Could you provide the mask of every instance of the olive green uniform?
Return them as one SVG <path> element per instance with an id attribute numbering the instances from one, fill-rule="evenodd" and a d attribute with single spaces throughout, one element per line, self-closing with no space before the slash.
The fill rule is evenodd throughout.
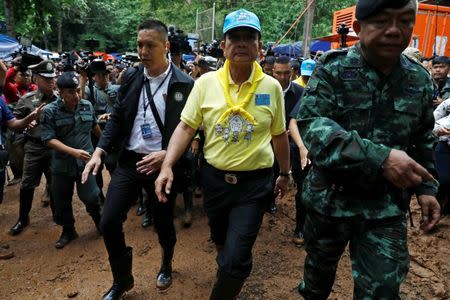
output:
<path id="1" fill-rule="evenodd" d="M 100 218 L 99 209 L 99 197 L 100 191 L 96 183 L 94 175 L 90 174 L 86 183 L 81 184 L 81 175 L 85 166 L 85 162 L 67 154 L 54 150 L 51 163 L 51 172 L 53 176 L 53 180 L 51 189 L 55 199 L 55 220 L 59 225 L 66 226 L 72 226 L 75 222 L 72 209 L 72 198 L 74 185 L 76 181 L 77 192 L 80 199 L 85 205 L 88 212 L 97 225 Z M 93 127 L 97 125 L 97 121 L 91 102 L 81 99 L 74 111 L 68 110 L 60 97 L 56 101 L 46 106 L 41 117 L 41 124 L 42 128 L 41 137 L 43 142 L 47 142 L 52 139 L 56 139 L 68 146 L 77 149 L 82 149 L 92 154 L 94 150 L 91 140 L 91 134 Z"/>
<path id="2" fill-rule="evenodd" d="M 43 173 L 47 181 L 47 186 L 51 185 L 52 178 L 50 170 L 51 152 L 40 139 L 41 131 L 41 126 L 39 123 L 34 127 L 24 131 L 25 140 L 24 147 L 24 155 L 23 172 L 20 190 L 20 204 L 19 219 L 24 220 L 28 219 L 29 211 L 30 213 L 35 188 L 39 186 Z M 13 112 L 17 119 L 23 119 L 43 103 L 50 103 L 57 98 L 56 92 L 50 96 L 44 94 L 38 90 L 26 94 L 20 98 L 15 107 Z M 54 214 L 54 209 L 53 205 L 54 199 L 50 196 L 50 204 Z"/>

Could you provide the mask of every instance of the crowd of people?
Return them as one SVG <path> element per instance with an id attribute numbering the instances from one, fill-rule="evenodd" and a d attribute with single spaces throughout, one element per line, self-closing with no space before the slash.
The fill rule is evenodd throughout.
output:
<path id="1" fill-rule="evenodd" d="M 126 244 L 123 225 L 131 208 L 137 204 L 136 214 L 143 215 L 142 227 L 154 225 L 161 248 L 161 265 L 156 277 L 156 287 L 163 291 L 172 284 L 172 262 L 177 238 L 174 223 L 175 199 L 180 192 L 184 200 L 183 224 L 188 228 L 192 222 L 192 198 L 195 190 L 202 189 L 204 210 L 209 222 L 211 239 L 216 245 L 218 270 L 210 299 L 236 299 L 252 269 L 252 251 L 265 213 L 277 213 L 276 200 L 286 195 L 291 178 L 296 185 L 295 202 L 296 220 L 292 241 L 306 250 L 304 275 L 297 290 L 306 299 L 326 299 L 331 292 L 339 259 L 348 244 L 352 262 L 355 299 L 397 299 L 401 282 L 405 279 L 409 264 L 406 215 L 413 193 L 422 209 L 421 229 L 433 230 L 441 215 L 450 214 L 450 62 L 448 57 L 422 58 L 417 50 L 408 48 L 417 10 L 417 1 L 358 0 L 354 27 L 360 41 L 350 48 L 330 51 L 315 59 L 265 56 L 260 60 L 262 31 L 258 16 L 242 8 L 225 16 L 221 46 L 225 59 L 214 69 L 199 55 L 193 64 L 183 62 L 181 52 L 169 42 L 167 25 L 157 20 L 142 21 L 137 30 L 137 47 L 140 61 L 127 68 L 99 59 L 92 60 L 86 68 L 59 68 L 58 63 L 46 59 L 27 66 L 19 57 L 10 64 L 0 61 L 0 112 L 1 140 L 0 204 L 9 166 L 12 175 L 7 184 L 20 183 L 18 220 L 9 230 L 10 235 L 18 235 L 27 228 L 35 190 L 44 174 L 46 179 L 46 194 L 42 205 L 50 205 L 53 221 L 61 227 L 61 235 L 54 245 L 60 250 L 78 238 L 72 204 L 74 187 L 105 244 L 114 281 L 102 299 L 121 299 L 134 286 L 132 247 Z M 111 176 L 106 195 L 102 194 L 104 166 Z"/>

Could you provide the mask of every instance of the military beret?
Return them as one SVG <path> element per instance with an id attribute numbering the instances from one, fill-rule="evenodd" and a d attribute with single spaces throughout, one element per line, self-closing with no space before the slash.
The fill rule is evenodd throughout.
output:
<path id="1" fill-rule="evenodd" d="M 69 71 L 70 72 L 65 72 L 58 78 L 56 83 L 58 88 L 61 89 L 74 89 L 78 88 L 79 84 L 79 81 L 75 72 Z"/>
<path id="2" fill-rule="evenodd" d="M 57 77 L 55 71 L 56 67 L 54 63 L 49 60 L 45 60 L 35 65 L 30 65 L 28 68 L 34 73 L 44 77 L 51 78 Z"/>
<path id="3" fill-rule="evenodd" d="M 401 8 L 408 4 L 412 0 L 358 0 L 356 7 L 356 19 L 363 20 L 375 15 L 379 13 L 384 9 L 389 8 Z"/>

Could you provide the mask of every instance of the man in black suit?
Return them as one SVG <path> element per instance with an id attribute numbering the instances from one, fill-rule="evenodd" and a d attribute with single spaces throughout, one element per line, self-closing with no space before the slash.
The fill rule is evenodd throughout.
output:
<path id="1" fill-rule="evenodd" d="M 100 224 L 109 258 L 114 280 L 113 286 L 108 290 L 103 299 L 119 299 L 133 287 L 134 281 L 132 274 L 132 247 L 126 247 L 123 230 L 123 223 L 129 210 L 136 200 L 140 188 L 145 188 L 150 198 L 151 208 L 154 214 L 154 223 L 162 250 L 162 265 L 157 277 L 156 285 L 160 289 L 167 289 L 172 281 L 172 260 L 176 236 L 173 220 L 173 210 L 176 193 L 169 195 L 170 199 L 167 203 L 158 202 L 154 189 L 154 184 L 165 156 L 168 142 L 180 119 L 180 115 L 193 84 L 193 80 L 167 60 L 167 55 L 170 45 L 167 38 L 168 31 L 166 25 L 156 19 L 142 22 L 138 28 L 137 39 L 138 51 L 142 65 L 127 72 L 124 82 L 119 90 L 118 100 L 97 147 L 83 173 L 83 181 L 91 171 L 96 175 L 101 163 L 101 157 L 115 146 L 120 149 L 118 165 L 111 179 Z"/>

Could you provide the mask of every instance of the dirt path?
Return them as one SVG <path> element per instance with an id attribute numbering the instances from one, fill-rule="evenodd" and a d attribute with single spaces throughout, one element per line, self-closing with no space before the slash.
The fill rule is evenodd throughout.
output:
<path id="1" fill-rule="evenodd" d="M 42 192 L 42 185 L 36 193 L 31 216 L 31 224 L 20 236 L 12 237 L 7 234 L 8 229 L 15 223 L 18 211 L 18 185 L 5 188 L 5 201 L 0 206 L 0 246 L 10 246 L 5 251 L 14 251 L 14 258 L 0 261 L 0 299 L 101 299 L 101 295 L 110 287 L 112 280 L 104 244 L 78 198 L 74 200 L 76 227 L 80 237 L 62 250 L 55 249 L 54 244 L 60 234 L 60 228 L 52 223 L 50 209 L 41 207 L 39 199 Z M 128 295 L 128 299 L 207 299 L 215 278 L 215 248 L 209 239 L 209 230 L 206 218 L 201 208 L 201 199 L 194 198 L 194 222 L 190 229 L 181 228 L 180 219 L 176 219 L 177 236 L 178 240 L 174 260 L 174 281 L 172 286 L 164 295 L 156 291 L 155 278 L 160 264 L 160 249 L 153 228 L 144 229 L 140 226 L 141 218 L 135 215 L 135 206 L 130 212 L 124 228 L 128 244 L 134 248 L 133 273 L 135 277 L 135 287 Z M 294 225 L 294 202 L 292 194 L 278 203 L 278 211 L 274 216 L 266 215 L 254 251 L 254 268 L 238 299 L 301 299 L 296 289 L 303 272 L 304 250 L 295 246 L 291 241 L 291 235 Z M 450 218 L 446 217 L 434 234 L 426 235 L 412 227 L 409 232 L 409 244 L 411 255 L 411 269 L 401 291 L 402 299 L 450 299 Z M 352 285 L 348 253 L 344 253 L 339 268 L 331 299 L 352 299 Z M 418 225 L 419 208 L 413 207 L 413 214 Z M 181 215 L 181 199 L 178 198 L 177 215 Z"/>

